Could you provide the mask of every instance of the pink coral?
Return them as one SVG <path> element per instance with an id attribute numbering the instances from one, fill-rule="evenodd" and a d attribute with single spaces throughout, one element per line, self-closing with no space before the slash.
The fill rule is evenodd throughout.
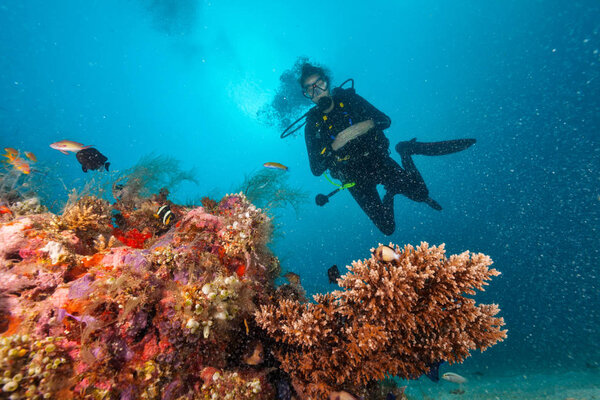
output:
<path id="1" fill-rule="evenodd" d="M 32 221 L 28 218 L 20 218 L 18 219 L 7 223 L 3 223 L 0 227 L 0 243 L 2 244 L 0 247 L 0 262 L 6 262 L 7 258 L 14 257 L 19 254 L 20 249 L 27 246 L 28 241 L 25 232 L 32 228 Z"/>

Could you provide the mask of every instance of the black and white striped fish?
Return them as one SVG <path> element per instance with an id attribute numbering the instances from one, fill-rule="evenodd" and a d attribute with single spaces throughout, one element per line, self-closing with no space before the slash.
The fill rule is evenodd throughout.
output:
<path id="1" fill-rule="evenodd" d="M 158 219 L 159 218 L 164 225 L 169 225 L 172 220 L 173 220 L 174 216 L 171 210 L 169 205 L 164 205 L 160 207 L 159 207 L 155 215 Z"/>

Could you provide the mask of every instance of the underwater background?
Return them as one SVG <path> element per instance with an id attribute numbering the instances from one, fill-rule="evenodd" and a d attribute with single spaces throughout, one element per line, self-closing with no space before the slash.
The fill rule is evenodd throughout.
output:
<path id="1" fill-rule="evenodd" d="M 297 3 L 229 1 L 109 1 L 0 2 L 0 146 L 32 150 L 49 171 L 40 182 L 48 207 L 57 212 L 72 188 L 79 188 L 102 173 L 84 174 L 72 153 L 66 156 L 48 147 L 63 138 L 94 145 L 111 161 L 111 170 L 124 171 L 147 154 L 166 154 L 179 160 L 182 168 L 196 171 L 197 185 L 189 182 L 174 188 L 173 199 L 182 203 L 208 195 L 219 199 L 270 160 L 288 165 L 288 183 L 307 192 L 308 198 L 298 211 L 288 208 L 277 211 L 278 234 L 271 245 L 284 270 L 298 273 L 308 294 L 333 290 L 327 279 L 327 268 L 367 257 L 377 243 L 414 244 L 445 244 L 449 255 L 467 250 L 488 254 L 501 274 L 477 300 L 499 304 L 508 329 L 507 340 L 465 361 L 465 368 L 498 373 L 591 369 L 597 377 L 600 360 L 599 230 L 600 202 L 600 5 L 597 1 L 440 1 L 363 3 L 358 1 Z M 281 140 L 281 123 L 260 118 L 280 89 L 280 78 L 302 55 L 331 69 L 335 86 L 353 77 L 357 92 L 393 119 L 386 133 L 392 144 L 415 137 L 423 142 L 475 136 L 478 143 L 467 151 L 443 157 L 414 157 L 434 199 L 444 207 L 441 213 L 397 195 L 395 205 L 397 230 L 390 238 L 381 234 L 346 192 L 337 193 L 324 208 L 314 205 L 314 195 L 335 189 L 324 178 L 311 176 L 302 134 Z M 289 117 L 292 122 L 312 106 L 307 99 Z"/>

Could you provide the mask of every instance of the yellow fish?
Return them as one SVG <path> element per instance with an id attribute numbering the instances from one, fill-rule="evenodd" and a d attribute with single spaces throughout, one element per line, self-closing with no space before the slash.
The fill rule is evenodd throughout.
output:
<path id="1" fill-rule="evenodd" d="M 272 169 L 280 169 L 278 170 L 288 171 L 289 169 L 288 167 L 280 163 L 276 162 L 267 162 L 263 164 L 264 167 Z"/>

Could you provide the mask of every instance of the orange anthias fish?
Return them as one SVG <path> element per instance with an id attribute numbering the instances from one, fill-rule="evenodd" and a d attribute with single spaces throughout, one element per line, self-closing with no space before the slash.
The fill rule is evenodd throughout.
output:
<path id="1" fill-rule="evenodd" d="M 8 147 L 3 149 L 7 152 L 6 153 L 7 158 L 9 155 L 13 157 L 13 158 L 18 156 L 19 153 L 18 150 L 17 150 L 13 148 Z"/>
<path id="2" fill-rule="evenodd" d="M 12 214 L 12 211 L 6 206 L 0 206 L 0 214 Z"/>
<path id="3" fill-rule="evenodd" d="M 16 159 L 18 156 L 18 152 L 15 150 L 10 148 L 6 148 L 6 153 L 4 154 L 2 154 L 2 156 L 8 158 L 9 161 L 2 161 L 5 162 L 9 162 L 9 163 Z"/>
<path id="4" fill-rule="evenodd" d="M 85 146 L 83 144 L 69 140 L 63 140 L 50 144 L 51 149 L 52 148 L 60 151 L 64 154 L 68 154 L 69 151 L 76 153 L 84 149 L 92 147 L 91 145 Z"/>
<path id="5" fill-rule="evenodd" d="M 24 152 L 25 156 L 31 161 L 33 162 L 37 162 L 38 161 L 37 158 L 34 153 L 30 152 Z"/>
<path id="6" fill-rule="evenodd" d="M 276 162 L 267 162 L 263 164 L 264 167 L 272 169 L 280 169 L 278 170 L 288 171 L 289 169 L 288 167 L 280 163 Z"/>
<path id="7" fill-rule="evenodd" d="M 23 159 L 19 157 L 16 158 L 8 161 L 8 163 L 12 165 L 15 169 L 22 173 L 26 174 L 30 174 L 31 170 L 29 163 Z"/>

